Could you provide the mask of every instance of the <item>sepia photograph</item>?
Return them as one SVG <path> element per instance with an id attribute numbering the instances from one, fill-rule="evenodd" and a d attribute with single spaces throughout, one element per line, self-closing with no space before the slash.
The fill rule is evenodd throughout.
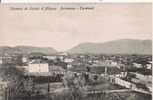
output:
<path id="1" fill-rule="evenodd" d="M 45 5 L 37 4 L 1 4 L 0 7 L 0 100 L 152 100 L 152 3 L 102 3 L 100 4 L 43 4 Z"/>

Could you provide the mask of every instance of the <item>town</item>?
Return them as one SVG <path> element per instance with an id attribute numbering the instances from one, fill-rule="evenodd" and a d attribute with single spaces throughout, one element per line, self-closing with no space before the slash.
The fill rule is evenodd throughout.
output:
<path id="1" fill-rule="evenodd" d="M 12 4 L 3 4 L 0 7 L 0 71 L 0 100 L 152 100 L 152 24 L 152 3 L 138 3 L 126 3 L 125 0 L 119 0 L 124 2 L 123 3 L 117 2 L 114 3 L 108 2 L 97 3 L 92 0 L 92 3 L 52 3 L 47 2 L 43 4 L 15 4 L 15 0 L 8 0 L 14 3 Z M 82 2 L 87 0 L 75 0 Z M 54 0 L 61 2 L 64 0 Z M 32 0 L 24 0 L 28 2 Z M 100 2 L 104 0 L 96 0 Z M 35 2 L 41 0 L 34 0 Z M 20 2 L 23 0 L 17 0 Z"/>
<path id="2" fill-rule="evenodd" d="M 129 55 L 117 54 L 89 54 L 71 54 L 64 52 L 57 53 L 48 55 L 41 53 L 33 53 L 26 55 L 20 54 L 16 54 L 10 55 L 6 54 L 0 57 L 0 100 L 151 100 L 152 96 L 152 55 L 137 55 L 133 54 Z"/>

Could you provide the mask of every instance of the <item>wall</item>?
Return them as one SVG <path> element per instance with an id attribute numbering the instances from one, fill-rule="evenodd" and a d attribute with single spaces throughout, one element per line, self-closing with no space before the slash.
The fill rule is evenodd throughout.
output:
<path id="1" fill-rule="evenodd" d="M 152 76 L 151 75 L 149 76 L 150 75 L 145 75 L 137 73 L 133 73 L 136 75 L 136 79 L 137 78 L 144 81 L 152 81 Z"/>
<path id="2" fill-rule="evenodd" d="M 115 78 L 115 84 L 117 84 L 123 86 L 127 88 L 131 88 L 132 86 L 133 85 L 129 82 L 123 80 L 119 78 Z"/>

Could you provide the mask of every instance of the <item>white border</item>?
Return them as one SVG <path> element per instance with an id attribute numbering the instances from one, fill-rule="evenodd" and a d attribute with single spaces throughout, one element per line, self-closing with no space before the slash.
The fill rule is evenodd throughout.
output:
<path id="1" fill-rule="evenodd" d="M 139 2 L 142 3 L 140 2 L 145 3 L 143 2 L 148 3 L 152 3 L 152 0 L 1 0 L 1 3 L 137 3 Z"/>

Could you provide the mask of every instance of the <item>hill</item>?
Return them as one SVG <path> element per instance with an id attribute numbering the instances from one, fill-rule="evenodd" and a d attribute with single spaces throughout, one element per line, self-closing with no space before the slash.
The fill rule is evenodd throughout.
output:
<path id="1" fill-rule="evenodd" d="M 86 53 L 103 54 L 152 54 L 152 41 L 150 40 L 139 40 L 127 39 L 124 39 L 120 40 L 116 40 L 108 42 L 102 43 L 83 43 L 76 46 L 69 50 L 68 49 L 68 53 Z"/>
<path id="2" fill-rule="evenodd" d="M 26 55 L 31 53 L 35 53 L 39 52 L 37 53 L 51 54 L 57 53 L 58 52 L 54 49 L 50 47 L 45 48 L 41 47 L 37 47 L 27 46 L 19 46 L 13 47 L 5 46 L 1 46 L 0 49 L 0 55 L 8 54 L 9 55 L 18 54 L 22 54 Z"/>

